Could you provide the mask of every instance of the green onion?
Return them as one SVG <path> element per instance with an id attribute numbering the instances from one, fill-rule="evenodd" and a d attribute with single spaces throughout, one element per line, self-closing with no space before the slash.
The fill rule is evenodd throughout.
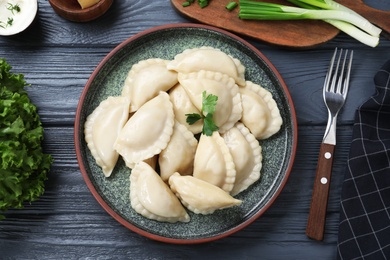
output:
<path id="1" fill-rule="evenodd" d="M 198 0 L 198 3 L 201 8 L 203 8 L 207 6 L 208 6 L 209 2 L 208 0 Z M 190 6 L 191 4 L 195 2 L 195 0 L 188 0 L 182 3 L 183 8 L 184 7 Z"/>
<path id="2" fill-rule="evenodd" d="M 229 11 L 232 11 L 234 9 L 238 6 L 238 3 L 233 1 L 234 2 L 230 2 L 226 5 L 226 9 Z"/>
<path id="3" fill-rule="evenodd" d="M 343 11 L 350 14 L 354 16 L 361 21 L 361 24 L 366 24 L 367 32 L 374 36 L 379 36 L 382 30 L 371 23 L 366 19 L 359 14 L 352 10 L 332 0 L 286 0 L 298 6 L 309 9 L 315 9 L 313 8 L 319 9 L 334 10 Z"/>
<path id="4" fill-rule="evenodd" d="M 188 1 L 184 2 L 183 1 L 182 6 L 185 7 L 190 6 L 192 4 Z"/>
<path id="5" fill-rule="evenodd" d="M 203 8 L 207 6 L 208 6 L 209 2 L 208 0 L 198 0 L 198 3 L 201 8 Z"/>
<path id="6" fill-rule="evenodd" d="M 379 42 L 379 35 L 382 30 L 372 24 L 364 18 L 353 11 L 331 0 L 287 0 L 301 7 L 296 7 L 264 2 L 257 2 L 249 0 L 240 0 L 240 7 L 239 18 L 244 19 L 269 20 L 287 20 L 310 19 L 323 20 L 335 26 L 361 42 L 373 47 L 375 47 Z"/>
<path id="7" fill-rule="evenodd" d="M 377 35 L 373 35 L 367 34 L 362 31 L 351 24 L 342 21 L 336 20 L 325 19 L 324 21 L 330 24 L 359 41 L 364 44 L 373 47 L 377 46 L 379 43 L 379 35 L 382 29 L 377 28 L 373 25 L 374 29 L 372 30 L 377 31 Z M 324 2 L 330 4 L 325 7 L 329 8 L 332 7 L 335 11 L 337 7 L 339 10 L 343 10 L 359 16 L 361 16 L 352 10 L 341 5 L 331 0 L 319 0 L 315 1 L 311 0 L 286 0 L 292 3 L 303 8 L 312 9 L 316 9 L 325 8 L 324 4 L 320 6 L 320 2 Z M 312 5 L 308 4 L 310 2 L 317 5 Z"/>
<path id="8" fill-rule="evenodd" d="M 10 3 L 8 3 L 7 9 L 11 11 L 14 16 L 14 12 L 15 10 L 18 14 L 21 10 L 21 9 L 19 5 L 17 4 L 14 5 Z"/>
<path id="9" fill-rule="evenodd" d="M 13 25 L 13 21 L 14 21 L 12 17 L 8 17 L 7 23 L 7 27 L 8 25 L 11 26 Z"/>
<path id="10" fill-rule="evenodd" d="M 323 20 L 326 22 L 332 25 L 347 34 L 353 38 L 354 38 L 362 43 L 371 47 L 376 47 L 379 43 L 379 37 L 377 36 L 373 36 L 364 32 L 351 24 L 342 21 L 332 20 Z"/>

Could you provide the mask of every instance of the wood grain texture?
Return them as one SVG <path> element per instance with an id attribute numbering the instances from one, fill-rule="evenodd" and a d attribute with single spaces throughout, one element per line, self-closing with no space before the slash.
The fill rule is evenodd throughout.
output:
<path id="1" fill-rule="evenodd" d="M 341 128 L 338 154 L 344 155 L 335 159 L 334 181 L 329 201 L 327 226 L 323 245 L 313 244 L 304 233 L 311 196 L 310 188 L 314 179 L 315 160 L 311 154 L 318 154 L 318 141 L 322 138 L 323 126 L 303 128 L 300 135 L 300 151 L 297 155 L 297 164 L 284 190 L 273 206 L 259 219 L 250 226 L 228 238 L 204 245 L 186 246 L 167 245 L 148 240 L 126 229 L 110 217 L 97 203 L 88 190 L 80 174 L 73 150 L 72 127 L 46 128 L 45 150 L 54 155 L 55 161 L 46 186 L 46 192 L 40 200 L 22 210 L 12 210 L 6 213 L 7 219 L 0 223 L 0 249 L 2 249 L 2 259 L 51 259 L 74 258 L 123 259 L 131 257 L 131 259 L 195 259 L 207 256 L 228 259 L 235 259 L 240 256 L 253 259 L 260 255 L 268 255 L 274 259 L 285 259 L 292 251 L 297 258 L 305 258 L 311 250 L 321 259 L 333 259 L 337 234 L 339 191 L 345 165 L 345 155 L 348 150 L 350 139 L 350 128 Z M 226 248 L 232 251 L 226 253 Z"/>
<path id="2" fill-rule="evenodd" d="M 183 0 L 171 0 L 173 7 L 181 14 L 193 20 L 221 28 L 272 44 L 292 48 L 311 48 L 323 44 L 332 39 L 339 33 L 339 30 L 322 21 L 311 21 L 309 24 L 305 21 L 295 20 L 297 21 L 267 21 L 245 20 L 238 18 L 239 8 L 235 8 L 232 12 L 227 11 L 225 7 L 228 2 L 223 0 L 218 0 L 210 1 L 209 5 L 205 8 L 200 8 L 196 3 L 186 7 L 182 6 Z M 269 0 L 269 2 L 288 4 L 285 0 Z"/>
<path id="3" fill-rule="evenodd" d="M 111 7 L 113 0 L 102 0 L 91 6 L 87 8 L 81 8 L 80 4 L 75 0 L 49 0 L 49 2 L 58 15 L 68 20 L 76 22 L 89 22 L 98 18 L 104 14 Z"/>
<path id="4" fill-rule="evenodd" d="M 306 230 L 306 235 L 311 238 L 317 240 L 323 240 L 326 218 L 327 206 L 331 180 L 333 162 L 334 158 L 335 145 L 321 143 L 316 171 L 316 176 L 314 182 L 308 220 Z"/>
<path id="5" fill-rule="evenodd" d="M 339 30 L 322 21 L 312 20 L 280 21 L 266 21 L 244 20 L 238 18 L 239 8 L 235 8 L 232 12 L 227 11 L 225 7 L 228 2 L 223 0 L 217 0 L 211 1 L 207 7 L 202 9 L 197 4 L 193 4 L 187 7 L 182 7 L 183 0 L 171 0 L 173 7 L 182 15 L 195 21 L 211 25 L 262 41 L 284 47 L 295 48 L 311 48 L 326 43 L 335 37 L 339 32 Z M 339 2 L 347 6 L 384 30 L 383 35 L 390 37 L 390 11 L 380 10 L 371 7 L 367 5 L 361 0 L 339 0 Z M 277 3 L 285 5 L 292 5 L 284 0 L 268 0 L 268 2 Z"/>
<path id="6" fill-rule="evenodd" d="M 299 126 L 298 149 L 292 173 L 283 191 L 267 212 L 247 228 L 224 239 L 206 244 L 177 246 L 151 241 L 123 227 L 105 212 L 90 193 L 80 173 L 75 154 L 73 136 L 74 117 L 79 97 L 90 75 L 104 56 L 125 39 L 148 28 L 167 23 L 189 22 L 175 12 L 168 1 L 134 1 L 126 0 L 116 1 L 107 13 L 91 23 L 80 24 L 70 22 L 56 15 L 47 1 L 39 0 L 39 15 L 34 25 L 22 34 L 11 37 L 0 37 L 0 57 L 4 57 L 13 67 L 14 72 L 23 73 L 31 85 L 28 89 L 29 94 L 38 107 L 45 131 L 44 150 L 55 158 L 46 186 L 46 192 L 39 200 L 21 210 L 11 210 L 5 213 L 7 219 L 0 221 L 0 259 L 225 259 L 335 259 L 338 230 L 340 192 L 351 140 L 353 120 L 356 108 L 375 91 L 372 77 L 390 56 L 390 42 L 383 38 L 379 47 L 373 49 L 362 45 L 342 33 L 326 44 L 310 50 L 301 51 L 281 49 L 247 38 L 255 46 L 265 54 L 280 72 L 291 92 L 297 113 Z M 319 146 L 325 130 L 327 113 L 323 104 L 321 90 L 329 59 L 335 46 L 354 49 L 354 62 L 350 93 L 344 107 L 339 116 L 337 140 L 327 212 L 324 240 L 320 243 L 307 238 L 305 232 L 319 150 Z"/>

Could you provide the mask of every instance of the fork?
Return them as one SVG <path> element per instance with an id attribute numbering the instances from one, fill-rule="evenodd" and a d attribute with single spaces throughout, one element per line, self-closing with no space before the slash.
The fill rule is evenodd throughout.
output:
<path id="1" fill-rule="evenodd" d="M 348 49 L 345 52 L 341 67 L 340 64 L 343 54 L 343 49 L 341 49 L 337 60 L 336 68 L 334 68 L 338 49 L 336 48 L 330 62 L 328 71 L 326 75 L 323 90 L 323 95 L 324 101 L 328 110 L 328 121 L 324 137 L 320 147 L 319 157 L 313 189 L 310 209 L 306 231 L 306 235 L 311 238 L 317 240 L 323 240 L 330 184 L 333 161 L 336 142 L 336 131 L 337 115 L 344 104 L 347 96 L 353 56 L 352 50 L 348 60 Z M 343 72 L 346 67 L 346 73 Z"/>

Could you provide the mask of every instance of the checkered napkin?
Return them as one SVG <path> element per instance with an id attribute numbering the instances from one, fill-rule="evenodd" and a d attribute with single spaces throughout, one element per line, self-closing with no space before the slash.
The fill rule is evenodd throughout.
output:
<path id="1" fill-rule="evenodd" d="M 353 134 L 348 163 L 344 181 L 342 186 L 340 216 L 339 235 L 337 249 L 337 258 L 345 260 L 356 259 L 371 259 L 375 260 L 390 259 L 390 59 L 374 77 L 377 93 L 363 104 L 357 111 L 353 130 Z"/>

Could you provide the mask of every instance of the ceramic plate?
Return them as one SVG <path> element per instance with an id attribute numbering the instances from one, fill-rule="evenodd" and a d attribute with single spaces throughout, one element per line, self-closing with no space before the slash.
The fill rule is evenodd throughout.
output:
<path id="1" fill-rule="evenodd" d="M 76 152 L 82 175 L 93 195 L 105 210 L 124 226 L 146 237 L 165 242 L 183 244 L 207 242 L 227 236 L 247 226 L 264 213 L 270 206 L 279 194 L 286 183 L 292 167 L 297 143 L 297 128 L 294 107 L 288 90 L 283 80 L 277 71 L 267 58 L 255 48 L 240 38 L 228 32 L 208 26 L 191 24 L 176 24 L 162 26 L 145 31 L 134 36 L 123 42 L 107 55 L 92 74 L 85 87 L 80 99 L 76 114 L 75 127 L 75 138 Z M 132 171 L 124 166 L 124 162 L 120 159 L 111 177 L 106 178 L 92 157 L 84 139 L 83 127 L 87 116 L 107 97 L 120 95 L 126 76 L 132 65 L 144 59 L 153 58 L 173 59 L 175 55 L 186 49 L 202 46 L 210 46 L 218 48 L 241 61 L 246 68 L 246 78 L 261 85 L 272 93 L 280 109 L 283 120 L 283 125 L 280 131 L 272 137 L 261 142 L 263 157 L 263 166 L 261 170 L 261 178 L 247 190 L 235 196 L 243 201 L 241 205 L 233 208 L 221 210 L 206 216 L 189 213 L 192 220 L 188 223 L 163 223 L 148 219 L 136 213 L 131 207 L 129 199 L 129 175 Z"/>

